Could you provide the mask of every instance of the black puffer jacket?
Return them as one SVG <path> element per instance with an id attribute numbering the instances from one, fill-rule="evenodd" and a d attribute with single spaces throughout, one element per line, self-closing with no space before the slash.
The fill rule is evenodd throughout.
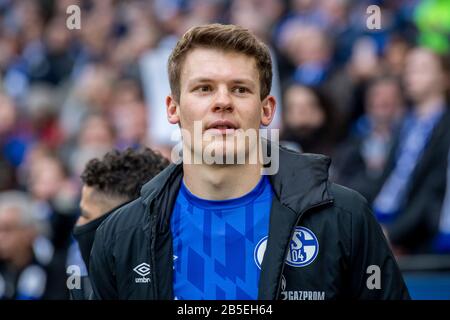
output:
<path id="1" fill-rule="evenodd" d="M 269 234 L 262 262 L 259 286 L 259 299 L 409 299 L 409 295 L 396 262 L 380 228 L 366 202 L 358 193 L 328 181 L 329 158 L 317 155 L 303 155 L 280 148 L 279 159 L 280 167 L 277 175 L 269 176 L 275 194 L 271 208 Z M 170 218 L 183 174 L 182 165 L 171 165 L 143 187 L 140 198 L 117 210 L 98 228 L 91 256 L 90 275 L 96 299 L 173 299 L 173 254 Z"/>

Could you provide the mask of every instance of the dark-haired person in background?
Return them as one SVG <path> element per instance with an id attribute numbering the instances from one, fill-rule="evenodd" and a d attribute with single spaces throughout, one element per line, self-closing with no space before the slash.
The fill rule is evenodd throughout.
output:
<path id="1" fill-rule="evenodd" d="M 164 157 L 148 148 L 135 150 L 130 149 L 120 152 L 116 150 L 108 153 L 101 160 L 97 159 L 93 159 L 88 162 L 81 176 L 83 184 L 80 204 L 81 214 L 73 231 L 74 235 L 78 242 L 81 254 L 85 264 L 89 269 L 89 258 L 96 230 L 100 225 L 115 209 L 139 196 L 139 192 L 142 185 L 151 179 L 166 167 L 170 163 Z M 86 277 L 82 280 L 83 284 L 82 289 L 78 290 L 72 290 L 72 296 L 76 299 L 88 298 L 90 291 L 87 287 L 89 284 L 88 278 Z"/>
<path id="2" fill-rule="evenodd" d="M 378 77 L 368 84 L 368 89 L 365 95 L 365 112 L 355 123 L 349 135 L 336 149 L 333 156 L 332 174 L 335 182 L 358 191 L 367 198 L 373 193 L 377 183 L 381 176 L 396 132 L 404 114 L 405 108 L 400 83 L 397 78 L 387 75 Z"/>
<path id="3" fill-rule="evenodd" d="M 283 146 L 306 153 L 315 153 L 331 155 L 337 136 L 337 129 L 339 121 L 339 112 L 333 109 L 325 95 L 317 88 L 304 85 L 297 82 L 293 82 L 286 87 L 284 94 L 284 106 L 283 119 L 284 125 L 281 138 Z"/>

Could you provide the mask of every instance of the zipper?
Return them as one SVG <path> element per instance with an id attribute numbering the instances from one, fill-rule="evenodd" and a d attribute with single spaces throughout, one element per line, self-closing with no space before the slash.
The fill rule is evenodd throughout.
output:
<path id="1" fill-rule="evenodd" d="M 156 272 L 155 274 L 156 266 L 155 256 L 156 236 L 156 214 L 154 214 L 150 216 L 151 221 L 150 222 L 151 233 L 150 246 L 150 251 L 151 273 L 151 281 L 152 287 L 153 299 L 156 300 L 158 299 L 158 294 L 156 280 Z"/>
<path id="2" fill-rule="evenodd" d="M 295 230 L 301 219 L 306 212 L 319 207 L 329 204 L 333 203 L 334 202 L 333 198 L 328 200 L 324 201 L 308 207 L 301 212 L 294 225 L 291 231 L 291 233 L 289 239 L 292 239 L 294 235 L 295 231 Z M 279 300 L 280 290 L 282 281 L 282 277 L 284 270 L 285 265 L 285 261 L 284 261 L 287 255 L 289 247 L 289 243 L 285 249 L 284 255 L 283 258 L 283 263 L 282 265 L 276 292 L 275 300 Z"/>

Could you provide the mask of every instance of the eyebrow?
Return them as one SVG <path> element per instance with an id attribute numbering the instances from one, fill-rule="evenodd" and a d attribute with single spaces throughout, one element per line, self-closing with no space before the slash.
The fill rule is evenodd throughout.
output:
<path id="1" fill-rule="evenodd" d="M 242 84 L 253 85 L 256 83 L 253 79 L 249 78 L 235 78 L 237 79 L 232 79 L 230 82 L 237 84 Z M 188 84 L 199 83 L 204 83 L 215 82 L 215 80 L 211 78 L 203 77 L 196 77 L 198 78 L 194 78 L 188 81 Z"/>

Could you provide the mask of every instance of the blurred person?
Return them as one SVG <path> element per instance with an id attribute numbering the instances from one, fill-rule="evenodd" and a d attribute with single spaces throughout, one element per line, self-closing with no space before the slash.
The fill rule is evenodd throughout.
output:
<path id="1" fill-rule="evenodd" d="M 101 159 L 93 159 L 88 162 L 81 176 L 83 184 L 81 198 L 80 202 L 81 214 L 73 231 L 74 236 L 76 239 L 84 262 L 87 268 L 89 268 L 89 258 L 96 230 L 100 225 L 104 221 L 111 215 L 114 210 L 128 202 L 139 197 L 140 188 L 147 182 L 155 176 L 167 166 L 169 162 L 159 154 L 154 152 L 148 148 L 135 150 L 131 149 L 127 149 L 121 152 L 116 150 L 109 152 Z M 84 289 L 71 291 L 72 295 L 75 299 L 89 299 L 91 291 L 84 277 Z"/>
<path id="2" fill-rule="evenodd" d="M 383 70 L 380 67 L 381 62 L 377 52 L 377 46 L 375 40 L 368 36 L 362 36 L 354 41 L 350 58 L 341 75 L 339 75 L 331 85 L 337 85 L 333 93 L 333 98 L 340 102 L 339 107 L 343 111 L 345 131 L 350 127 L 352 122 L 356 121 L 363 113 L 364 97 L 367 86 L 373 78 L 381 76 Z M 343 86 L 348 86 L 348 89 L 343 89 Z M 341 103 L 346 101 L 346 105 Z M 339 92 L 340 88 L 344 91 Z"/>
<path id="3" fill-rule="evenodd" d="M 90 259 L 90 276 L 95 299 L 260 299 L 264 300 L 281 299 L 408 299 L 409 295 L 398 267 L 380 228 L 363 198 L 355 192 L 328 182 L 329 158 L 319 155 L 307 155 L 289 151 L 265 140 L 260 142 L 271 146 L 272 154 L 279 152 L 279 162 L 273 173 L 263 170 L 262 163 L 224 164 L 219 159 L 209 163 L 192 164 L 188 159 L 201 154 L 208 148 L 234 158 L 242 152 L 247 158 L 258 152 L 253 143 L 233 147 L 232 142 L 240 130 L 255 130 L 258 138 L 260 127 L 269 125 L 274 115 L 276 100 L 270 95 L 272 72 L 269 48 L 246 29 L 232 25 L 211 24 L 190 28 L 178 42 L 169 59 L 170 95 L 166 97 L 167 120 L 183 129 L 183 161 L 171 165 L 142 187 L 139 198 L 119 208 L 97 229 Z M 373 264 L 380 266 L 381 290 L 369 290 L 366 269 Z M 196 121 L 201 121 L 201 134 L 191 139 Z M 299 296 L 299 290 L 307 291 L 306 296 Z M 206 141 L 210 133 L 215 141 Z M 192 147 L 199 142 L 200 148 Z"/>
<path id="4" fill-rule="evenodd" d="M 143 96 L 139 81 L 134 78 L 122 78 L 116 82 L 112 99 L 113 103 L 110 109 L 109 113 L 111 121 L 116 133 L 115 144 L 116 148 L 122 150 L 128 147 L 134 147 L 151 145 L 151 141 L 147 135 L 148 123 L 147 109 L 143 100 Z"/>
<path id="5" fill-rule="evenodd" d="M 30 64 L 31 80 L 33 82 L 42 82 L 54 85 L 58 85 L 61 84 L 70 77 L 74 63 L 74 54 L 75 52 L 71 32 L 68 28 L 64 27 L 66 22 L 66 15 L 61 15 L 53 18 L 45 25 L 45 29 L 42 38 L 42 51 L 38 53 L 34 51 L 34 56 L 31 66 Z"/>
<path id="6" fill-rule="evenodd" d="M 58 106 L 59 106 L 62 99 L 60 97 L 61 95 L 60 88 L 56 86 L 47 85 L 43 83 L 35 84 L 30 86 L 28 94 L 24 102 L 23 109 L 23 116 L 26 120 L 34 142 L 43 143 L 51 149 L 59 148 L 62 143 L 64 138 L 63 131 L 58 120 L 59 112 Z"/>
<path id="7" fill-rule="evenodd" d="M 123 149 L 127 147 L 137 147 L 147 145 L 147 117 L 145 105 L 141 102 L 136 101 L 118 105 L 116 105 L 112 111 L 112 120 L 117 136 L 115 146 L 120 149 Z"/>
<path id="8" fill-rule="evenodd" d="M 58 156 L 49 150 L 37 150 L 28 160 L 28 178 L 26 182 L 26 187 L 39 209 L 41 217 L 49 221 L 51 230 L 50 228 L 49 238 L 56 249 L 61 251 L 61 256 L 64 256 L 70 242 L 70 232 L 76 219 L 77 209 L 77 197 L 76 184 L 70 179 L 68 170 L 66 166 Z"/>
<path id="9" fill-rule="evenodd" d="M 345 0 L 320 0 L 319 5 L 324 21 L 324 27 L 328 35 L 330 35 L 333 42 L 334 49 L 333 56 L 333 60 L 338 66 L 346 63 L 350 57 L 353 44 L 357 38 L 361 35 L 361 30 L 357 25 L 355 20 L 351 18 L 351 13 L 352 5 L 351 1 Z"/>
<path id="10" fill-rule="evenodd" d="M 106 112 L 111 103 L 113 91 L 113 85 L 117 77 L 116 71 L 104 64 L 98 63 L 85 66 L 76 80 L 67 98 L 62 107 L 59 118 L 60 125 L 63 130 L 65 139 L 72 139 L 80 132 L 83 121 L 90 113 L 101 113 Z"/>
<path id="11" fill-rule="evenodd" d="M 399 80 L 391 76 L 382 76 L 374 79 L 369 83 L 365 99 L 365 113 L 356 121 L 349 135 L 340 145 L 334 153 L 333 169 L 334 181 L 348 187 L 356 190 L 366 197 L 369 197 L 373 192 L 373 188 L 383 172 L 388 155 L 391 148 L 394 136 L 405 111 L 405 103 L 403 100 L 402 89 Z"/>
<path id="12" fill-rule="evenodd" d="M 282 145 L 290 146 L 301 152 L 310 153 L 318 153 L 330 155 L 334 146 L 335 132 L 336 127 L 339 120 L 339 116 L 337 112 L 333 110 L 330 104 L 322 93 L 318 89 L 297 83 L 293 83 L 286 88 L 284 98 L 285 109 L 283 111 L 283 127 L 281 137 Z"/>
<path id="13" fill-rule="evenodd" d="M 113 105 L 118 105 L 122 104 L 138 102 L 143 100 L 143 94 L 140 82 L 138 78 L 126 77 L 122 77 L 117 80 L 114 85 L 113 96 L 111 100 L 113 101 Z"/>
<path id="14" fill-rule="evenodd" d="M 35 216 L 32 201 L 25 193 L 18 191 L 0 192 L 0 299 L 36 300 L 41 299 L 63 299 L 67 297 L 65 286 L 64 274 L 59 273 L 52 266 L 51 258 L 46 250 L 40 250 L 36 245 L 41 235 L 45 234 L 46 227 L 45 222 Z"/>
<path id="15" fill-rule="evenodd" d="M 264 41 L 269 42 L 271 30 L 275 27 L 278 21 L 286 11 L 286 3 L 275 0 L 252 0 L 248 1 L 242 0 L 234 0 L 231 2 L 230 13 L 230 22 L 252 30 L 257 37 Z"/>
<path id="16" fill-rule="evenodd" d="M 144 53 L 155 48 L 160 37 L 161 32 L 157 27 L 152 14 L 151 6 L 145 2 L 131 2 L 121 6 L 124 8 L 118 9 L 121 13 L 121 17 L 117 23 L 122 27 L 122 31 L 113 42 L 114 47 L 112 52 L 111 59 L 112 63 L 117 66 L 121 73 L 128 76 L 139 77 L 139 60 Z"/>
<path id="17" fill-rule="evenodd" d="M 107 64 L 110 60 L 114 42 L 111 39 L 113 35 L 114 20 L 115 14 L 112 1 L 97 1 L 91 2 L 89 8 L 83 9 L 82 27 L 79 31 L 71 30 L 72 33 L 79 34 L 79 42 L 80 46 L 77 53 L 74 64 L 72 77 L 76 82 L 84 72 L 85 68 L 91 65 L 100 63 L 101 62 Z"/>
<path id="18" fill-rule="evenodd" d="M 14 58 L 9 65 L 4 76 L 4 87 L 7 94 L 15 99 L 21 100 L 26 97 L 30 83 L 34 74 L 34 61 L 44 54 L 44 47 L 42 39 L 44 32 L 44 17 L 39 2 L 30 0 L 25 0 L 16 2 L 11 6 L 11 10 L 7 11 L 7 29 L 15 35 L 19 40 L 19 47 Z"/>
<path id="19" fill-rule="evenodd" d="M 390 38 L 386 46 L 383 56 L 383 60 L 382 60 L 384 72 L 396 77 L 401 77 L 404 71 L 405 64 L 406 58 L 411 46 L 408 41 L 404 38 L 394 33 Z"/>
<path id="20" fill-rule="evenodd" d="M 375 190 L 373 203 L 374 211 L 378 218 L 383 223 L 386 232 L 397 253 L 426 253 L 432 252 L 432 239 L 437 235 L 442 204 L 444 198 L 446 182 L 445 175 L 447 164 L 447 156 L 450 144 L 450 113 L 446 95 L 448 88 L 448 67 L 445 61 L 428 49 L 422 48 L 415 48 L 408 54 L 404 76 L 404 86 L 407 94 L 412 103 L 412 109 L 401 123 L 400 130 L 395 140 L 379 184 Z"/>
<path id="21" fill-rule="evenodd" d="M 316 26 L 293 21 L 285 29 L 280 35 L 280 44 L 283 52 L 285 52 L 290 60 L 295 66 L 293 77 L 296 81 L 305 85 L 316 86 L 320 85 L 329 77 L 332 65 L 332 48 L 328 39 L 323 30 Z"/>
<path id="22" fill-rule="evenodd" d="M 216 21 L 222 21 L 227 18 L 226 15 L 228 12 L 224 10 L 228 5 L 226 1 L 220 0 L 213 1 L 205 0 L 191 0 L 184 3 L 180 3 L 182 12 L 181 13 L 180 22 L 177 24 L 175 24 L 175 32 L 178 36 L 182 35 L 185 31 L 194 26 L 209 23 Z"/>
<path id="23" fill-rule="evenodd" d="M 313 25 L 319 27 L 323 27 L 326 21 L 322 11 L 320 7 L 320 3 L 318 1 L 310 0 L 293 0 L 288 2 L 288 12 L 287 16 L 282 23 L 289 23 L 295 20 L 303 24 Z"/>
<path id="24" fill-rule="evenodd" d="M 316 25 L 306 25 L 297 21 L 293 21 L 288 24 L 280 31 L 279 42 L 280 51 L 287 57 L 292 64 L 292 70 L 287 79 L 289 79 L 309 87 L 318 87 L 331 102 L 332 100 L 336 111 L 342 119 L 342 125 L 337 135 L 339 138 L 346 133 L 348 123 L 350 116 L 353 112 L 355 89 L 359 79 L 355 79 L 351 74 L 349 65 L 340 66 L 336 65 L 333 60 L 334 52 L 334 44 L 325 31 Z M 372 66 L 371 60 L 366 60 L 364 65 L 363 59 L 359 59 L 358 70 L 367 65 Z M 358 52 L 363 51 L 358 48 L 354 50 L 354 55 Z M 367 59 L 369 55 L 364 53 L 363 57 Z"/>
<path id="25" fill-rule="evenodd" d="M 94 158 L 101 157 L 109 151 L 114 149 L 116 141 L 116 132 L 112 123 L 108 115 L 101 113 L 94 113 L 92 114 L 88 114 L 83 121 L 75 143 L 75 145 L 68 147 L 67 154 L 67 159 L 71 173 L 76 176 L 79 176 L 84 169 L 85 164 L 91 159 Z"/>
<path id="26" fill-rule="evenodd" d="M 21 165 L 32 142 L 32 135 L 27 127 L 28 123 L 20 120 L 19 110 L 13 100 L 7 95 L 1 92 L 0 93 L 0 151 L 6 161 L 14 168 L 16 168 Z"/>

